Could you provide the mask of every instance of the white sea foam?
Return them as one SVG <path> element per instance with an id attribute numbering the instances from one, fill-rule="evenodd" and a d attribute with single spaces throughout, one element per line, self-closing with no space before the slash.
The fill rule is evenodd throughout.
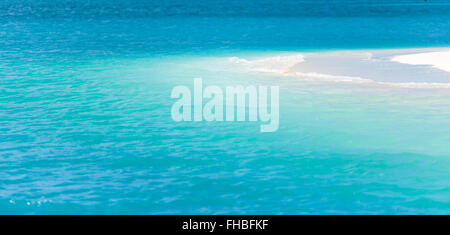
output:
<path id="1" fill-rule="evenodd" d="M 412 88 L 431 89 L 450 89 L 450 83 L 412 83 L 414 82 L 408 83 L 396 83 L 384 82 L 380 82 L 377 84 L 395 87 L 404 88 Z"/>
<path id="2" fill-rule="evenodd" d="M 288 75 L 290 75 L 299 76 L 309 78 L 311 78 L 323 80 L 328 80 L 344 82 L 371 82 L 373 81 L 369 79 L 359 78 L 361 77 L 343 76 L 335 75 L 316 73 L 307 73 L 297 72 L 293 72 Z"/>
<path id="3" fill-rule="evenodd" d="M 336 82 L 345 82 L 363 84 L 371 85 L 386 86 L 400 88 L 411 88 L 432 89 L 450 89 L 450 83 L 437 83 L 415 82 L 380 82 L 369 79 L 361 78 L 362 77 L 340 76 L 334 75 L 315 73 L 303 73 L 297 72 L 290 75 L 306 78 L 310 78 L 316 80 Z"/>
<path id="4" fill-rule="evenodd" d="M 416 65 L 429 65 L 435 68 L 450 72 L 450 51 L 441 51 L 437 52 L 433 52 L 413 54 L 403 55 L 396 56 L 392 58 L 392 62 L 393 61 L 405 64 Z"/>
<path id="5" fill-rule="evenodd" d="M 300 54 L 292 54 L 294 55 L 289 55 L 277 56 L 259 59 L 251 60 L 242 59 L 237 57 L 233 57 L 229 59 L 230 61 L 238 64 L 242 64 L 249 67 L 252 71 L 268 72 L 281 73 L 289 73 L 292 67 L 299 63 L 304 62 L 304 56 Z"/>
<path id="6" fill-rule="evenodd" d="M 303 73 L 297 72 L 290 75 L 306 78 L 310 78 L 316 80 L 326 81 L 339 82 L 346 82 L 363 84 L 374 85 L 394 87 L 401 88 L 410 88 L 433 89 L 440 88 L 449 89 L 450 87 L 450 83 L 430 83 L 422 82 L 424 83 L 412 82 L 405 82 L 401 83 L 395 82 L 378 82 L 370 79 L 360 78 L 362 77 L 340 76 L 334 75 L 315 73 Z"/>

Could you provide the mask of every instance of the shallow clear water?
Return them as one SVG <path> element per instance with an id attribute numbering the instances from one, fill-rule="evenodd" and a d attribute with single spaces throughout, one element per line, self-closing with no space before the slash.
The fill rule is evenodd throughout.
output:
<path id="1" fill-rule="evenodd" d="M 234 56 L 245 58 L 292 50 L 303 51 L 339 49 L 447 46 L 450 42 L 450 4 L 446 1 L 380 1 L 373 3 L 366 1 L 269 1 L 100 1 L 78 1 L 0 1 L 0 214 L 96 213 L 119 214 L 188 214 L 302 214 L 449 213 L 450 209 L 450 89 L 405 89 L 357 84 L 311 81 L 248 71 L 230 63 L 227 58 Z M 172 87 L 179 85 L 192 85 L 193 77 L 203 77 L 205 85 L 280 85 L 280 129 L 274 133 L 259 133 L 259 123 L 206 123 L 174 122 L 170 116 Z"/>

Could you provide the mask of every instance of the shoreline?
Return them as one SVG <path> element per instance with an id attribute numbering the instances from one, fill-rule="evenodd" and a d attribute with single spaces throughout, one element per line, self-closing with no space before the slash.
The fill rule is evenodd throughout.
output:
<path id="1" fill-rule="evenodd" d="M 361 50 L 342 50 L 322 52 L 288 52 L 270 56 L 251 59 L 232 57 L 227 60 L 236 65 L 244 66 L 245 69 L 253 71 L 305 78 L 305 79 L 326 80 L 341 82 L 371 83 L 375 84 L 405 87 L 434 88 L 450 88 L 450 47 L 435 47 L 431 48 L 391 49 Z"/>

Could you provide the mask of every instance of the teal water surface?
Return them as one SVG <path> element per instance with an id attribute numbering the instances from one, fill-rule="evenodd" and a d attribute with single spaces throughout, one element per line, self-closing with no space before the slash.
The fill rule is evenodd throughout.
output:
<path id="1" fill-rule="evenodd" d="M 449 214 L 450 208 L 450 89 L 414 89 L 300 80 L 289 77 L 247 71 L 230 64 L 228 57 L 246 58 L 289 51 L 314 51 L 335 49 L 394 48 L 446 46 L 450 44 L 450 2 L 446 1 L 294 1 L 209 0 L 125 1 L 0 1 L 0 214 Z M 259 133 L 259 122 L 174 122 L 170 116 L 172 88 L 179 85 L 191 86 L 194 77 L 202 77 L 206 85 L 280 85 L 280 129 L 273 133 Z"/>

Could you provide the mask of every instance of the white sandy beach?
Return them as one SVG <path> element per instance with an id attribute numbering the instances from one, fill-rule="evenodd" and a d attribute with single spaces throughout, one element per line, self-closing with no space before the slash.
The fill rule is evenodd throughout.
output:
<path id="1" fill-rule="evenodd" d="M 234 57 L 230 59 L 231 62 L 242 65 L 253 71 L 276 73 L 288 76 L 294 76 L 312 79 L 337 81 L 344 82 L 351 82 L 368 83 L 404 87 L 419 87 L 428 88 L 441 87 L 450 88 L 450 48 L 421 48 L 415 49 L 375 50 L 361 50 L 339 51 L 308 53 L 292 53 L 264 58 L 253 59 L 251 60 Z"/>

